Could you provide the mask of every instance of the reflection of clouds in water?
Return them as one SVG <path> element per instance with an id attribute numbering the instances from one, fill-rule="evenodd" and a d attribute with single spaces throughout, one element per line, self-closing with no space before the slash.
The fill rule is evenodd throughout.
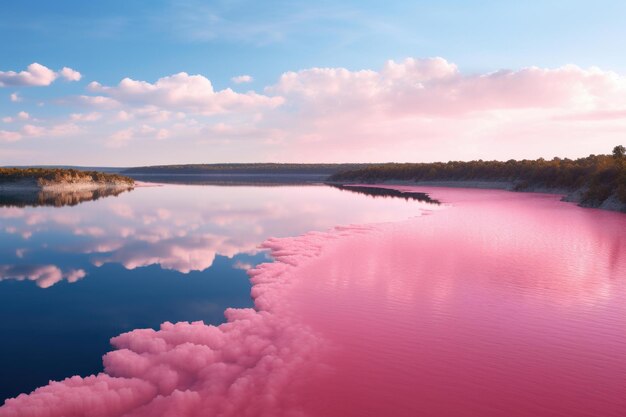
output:
<path id="1" fill-rule="evenodd" d="M 81 227 L 75 228 L 73 233 L 76 235 L 84 235 L 94 237 L 104 236 L 105 232 L 102 228 L 94 226 L 90 226 L 92 227 L 80 228 Z"/>
<path id="2" fill-rule="evenodd" d="M 4 231 L 8 234 L 19 234 L 24 240 L 28 240 L 34 234 L 30 231 L 23 231 L 20 233 L 17 227 L 11 226 L 7 227 L 5 227 Z"/>
<path id="3" fill-rule="evenodd" d="M 14 207 L 10 207 L 6 208 L 0 208 L 0 218 L 6 219 L 23 217 L 24 213 L 24 210 Z"/>
<path id="4" fill-rule="evenodd" d="M 233 266 L 234 268 L 243 270 L 247 271 L 253 268 L 253 265 L 249 263 L 240 261 L 237 261 Z"/>
<path id="5" fill-rule="evenodd" d="M 332 233 L 312 233 L 299 238 L 276 240 L 268 242 L 279 262 L 263 265 L 250 272 L 257 309 L 226 309 L 227 323 L 214 327 L 200 322 L 163 323 L 159 330 L 139 329 L 115 337 L 110 341 L 117 348 L 103 357 L 105 372 L 84 378 L 74 377 L 39 388 L 30 394 L 7 400 L 0 410 L 0 417 L 30 417 L 34 416 L 59 417 L 73 415 L 101 417 L 152 417 L 160 416 L 195 417 L 215 415 L 226 416 L 305 416 L 298 399 L 307 381 L 326 371 L 319 358 L 323 350 L 323 341 L 311 328 L 295 319 L 289 309 L 290 283 L 299 265 L 314 258 L 324 243 L 345 234 L 362 233 L 364 229 L 355 227 L 351 230 L 339 229 Z"/>
<path id="6" fill-rule="evenodd" d="M 71 269 L 64 272 L 58 267 L 53 265 L 0 265 L 0 281 L 5 280 L 15 280 L 20 281 L 27 280 L 34 281 L 40 288 L 48 288 L 64 279 L 70 283 L 76 282 L 86 276 L 86 272 L 81 269 Z"/>
<path id="7" fill-rule="evenodd" d="M 120 217 L 125 218 L 133 218 L 134 214 L 133 210 L 132 209 L 128 204 L 118 203 L 113 203 L 108 205 L 111 212 Z"/>
<path id="8" fill-rule="evenodd" d="M 115 198 L 93 202 L 68 209 L 38 208 L 0 208 L 0 216 L 7 224 L 4 229 L 8 233 L 18 234 L 26 239 L 35 234 L 43 245 L 49 242 L 49 250 L 91 255 L 91 263 L 97 266 L 115 261 L 130 269 L 143 266 L 156 265 L 181 272 L 200 271 L 209 268 L 217 255 L 231 257 L 239 253 L 253 254 L 258 251 L 258 245 L 268 237 L 296 235 L 309 230 L 324 230 L 341 223 L 386 221 L 418 214 L 420 206 L 402 201 L 377 201 L 367 198 L 359 198 L 325 187 L 296 187 L 274 188 L 242 187 L 169 186 L 142 188 Z M 52 233 L 73 238 L 49 240 Z"/>
<path id="9" fill-rule="evenodd" d="M 127 245 L 121 245 L 109 254 L 93 257 L 94 264 L 99 265 L 106 263 L 119 263 L 129 269 L 156 264 L 165 269 L 175 270 L 182 273 L 188 273 L 192 271 L 201 271 L 210 268 L 217 254 L 231 258 L 236 254 L 244 252 L 250 254 L 254 253 L 256 249 L 256 243 L 249 246 L 238 244 L 223 236 L 204 235 L 206 236 L 193 236 L 182 238 L 174 237 L 161 240 L 153 239 L 144 242 L 137 240 Z M 103 249 L 111 249 L 110 246 Z"/>

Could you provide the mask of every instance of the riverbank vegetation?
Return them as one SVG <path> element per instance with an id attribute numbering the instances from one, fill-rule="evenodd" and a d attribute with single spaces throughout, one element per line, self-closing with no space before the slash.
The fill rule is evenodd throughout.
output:
<path id="1" fill-rule="evenodd" d="M 622 145 L 615 147 L 611 155 L 592 155 L 574 160 L 556 157 L 550 160 L 541 159 L 533 160 L 485 161 L 481 160 L 468 162 L 456 161 L 432 163 L 390 163 L 373 165 L 358 169 L 344 171 L 330 176 L 329 181 L 343 183 L 358 182 L 369 183 L 401 181 L 419 182 L 424 181 L 491 181 L 510 182 L 515 191 L 530 191 L 542 189 L 566 190 L 570 192 L 578 191 L 580 195 L 577 198 L 582 205 L 597 207 L 610 199 L 615 199 L 626 205 L 626 150 Z"/>
<path id="2" fill-rule="evenodd" d="M 0 168 L 0 185 L 8 185 L 26 181 L 35 181 L 37 185 L 42 187 L 54 185 L 66 185 L 78 183 L 90 183 L 106 185 L 107 184 L 133 186 L 134 180 L 128 177 L 122 175 L 105 173 L 96 171 L 82 171 L 74 169 L 28 168 Z"/>

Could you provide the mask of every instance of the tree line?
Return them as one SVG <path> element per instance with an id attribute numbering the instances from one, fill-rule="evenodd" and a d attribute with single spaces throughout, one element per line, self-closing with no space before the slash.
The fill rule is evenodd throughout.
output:
<path id="1" fill-rule="evenodd" d="M 614 194 L 622 203 L 626 203 L 626 148 L 620 144 L 613 149 L 612 155 L 592 155 L 574 160 L 556 157 L 552 159 L 493 161 L 458 161 L 427 163 L 387 163 L 368 166 L 363 168 L 343 171 L 331 176 L 328 181 L 339 182 L 377 182 L 398 180 L 403 181 L 435 181 L 439 180 L 456 181 L 505 181 L 513 183 L 515 190 L 521 191 L 533 188 L 564 189 L 572 191 L 583 189 L 582 204 L 598 205 Z"/>
<path id="2" fill-rule="evenodd" d="M 29 179 L 34 179 L 42 183 L 69 183 L 81 181 L 92 181 L 100 183 L 115 182 L 127 183 L 131 184 L 135 181 L 130 178 L 116 174 L 105 173 L 97 171 L 82 171 L 74 169 L 42 168 L 0 168 L 0 183 L 7 183 Z"/>

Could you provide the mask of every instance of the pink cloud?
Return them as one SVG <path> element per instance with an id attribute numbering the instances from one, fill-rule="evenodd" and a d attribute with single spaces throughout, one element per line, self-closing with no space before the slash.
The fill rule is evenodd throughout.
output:
<path id="1" fill-rule="evenodd" d="M 276 85 L 266 88 L 267 92 L 284 95 L 288 101 L 299 103 L 308 111 L 327 112 L 331 109 L 341 109 L 345 112 L 364 111 L 392 116 L 406 115 L 416 116 L 458 117 L 471 113 L 509 109 L 540 108 L 551 109 L 567 106 L 603 104 L 608 100 L 617 99 L 626 89 L 626 80 L 616 74 L 595 69 L 584 70 L 572 65 L 554 69 L 531 67 L 515 71 L 503 70 L 490 73 L 463 75 L 456 66 L 440 58 L 419 60 L 410 58 L 402 62 L 388 61 L 380 71 L 365 70 L 351 71 L 341 68 L 315 68 L 283 74 Z"/>
<path id="2" fill-rule="evenodd" d="M 626 125 L 626 78 L 614 72 L 568 65 L 558 68 L 527 68 L 480 73 L 466 73 L 447 60 L 440 57 L 383 62 L 379 69 L 313 68 L 283 73 L 276 82 L 259 92 L 238 93 L 231 89 L 215 90 L 210 80 L 203 76 L 178 73 L 150 82 L 126 78 L 111 87 L 92 82 L 88 88 L 93 94 L 63 99 L 62 103 L 98 110 L 71 114 L 68 121 L 79 123 L 86 137 L 99 143 L 104 147 L 102 158 L 113 158 L 121 164 L 153 164 L 173 162 L 206 162 L 223 160 L 324 162 L 357 161 L 425 161 L 459 159 L 500 159 L 562 156 L 577 157 L 606 151 L 621 141 Z M 26 137 L 20 128 L 0 130 L 0 141 L 14 142 Z M 114 150 L 122 147 L 134 151 L 121 155 Z M 169 139 L 156 143 L 155 139 Z"/>
<path id="3" fill-rule="evenodd" d="M 116 148 L 127 146 L 132 140 L 141 139 L 162 140 L 167 138 L 170 136 L 170 132 L 164 128 L 156 128 L 145 124 L 140 126 L 127 128 L 114 132 L 109 138 L 106 144 L 107 147 Z"/>
<path id="4" fill-rule="evenodd" d="M 554 118 L 555 120 L 566 121 L 602 121 L 613 120 L 626 119 L 626 107 L 625 109 L 607 110 L 597 110 L 584 112 L 580 112 L 561 115 Z"/>
<path id="5" fill-rule="evenodd" d="M 270 155 L 276 160 L 338 161 L 419 161 L 480 158 L 531 158 L 563 155 L 563 149 L 568 149 L 572 157 L 605 151 L 620 140 L 618 133 L 626 128 L 623 118 L 605 118 L 604 124 L 613 126 L 607 129 L 597 124 L 586 129 L 583 136 L 580 125 L 575 131 L 559 122 L 560 115 L 582 112 L 597 111 L 614 115 L 626 108 L 626 78 L 615 73 L 594 68 L 585 70 L 571 65 L 553 69 L 531 67 L 513 71 L 505 70 L 482 74 L 462 74 L 455 65 L 440 58 L 422 60 L 410 59 L 399 62 L 389 61 L 378 71 L 369 70 L 353 71 L 341 68 L 315 68 L 283 74 L 276 85 L 266 88 L 266 94 L 278 94 L 285 98 L 290 114 L 270 113 L 263 122 L 264 126 L 281 127 L 283 139 Z"/>
<path id="6" fill-rule="evenodd" d="M 66 137 L 77 133 L 81 130 L 75 123 L 60 123 L 54 125 L 46 126 L 42 126 L 30 124 L 25 124 L 18 130 L 12 131 L 0 130 L 0 141 L 11 142 L 15 142 L 27 138 L 36 138 L 45 136 L 52 137 Z M 25 116 L 20 117 L 20 119 L 25 119 L 29 115 L 25 112 Z"/>
<path id="7" fill-rule="evenodd" d="M 0 130 L 0 141 L 5 142 L 15 142 L 21 140 L 22 136 L 19 132 L 12 131 Z"/>
<path id="8" fill-rule="evenodd" d="M 56 72 L 43 65 L 37 63 L 33 63 L 28 66 L 26 70 L 18 72 L 12 71 L 0 71 L 0 87 L 13 86 L 47 86 L 51 84 L 60 76 L 69 81 L 76 81 L 80 80 L 81 76 L 79 72 L 65 66 L 60 72 Z"/>

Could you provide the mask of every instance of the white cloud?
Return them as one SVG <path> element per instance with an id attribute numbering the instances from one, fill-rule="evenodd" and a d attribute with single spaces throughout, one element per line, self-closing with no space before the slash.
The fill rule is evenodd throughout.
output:
<path id="1" fill-rule="evenodd" d="M 60 76 L 69 81 L 78 81 L 81 77 L 79 72 L 65 66 L 61 71 L 56 72 L 45 66 L 38 63 L 32 63 L 26 68 L 28 69 L 19 72 L 11 71 L 0 71 L 0 87 L 15 86 L 47 86 L 51 84 Z"/>
<path id="2" fill-rule="evenodd" d="M 30 114 L 24 111 L 20 111 L 17 115 L 17 117 L 21 120 L 26 120 L 30 119 Z"/>
<path id="3" fill-rule="evenodd" d="M 19 93 L 15 92 L 15 93 L 10 94 L 10 98 L 11 102 L 21 102 L 22 100 L 21 95 L 20 97 Z"/>
<path id="4" fill-rule="evenodd" d="M 64 101 L 64 103 L 71 104 L 76 104 L 81 106 L 85 106 L 101 110 L 108 110 L 118 108 L 122 105 L 118 101 L 108 97 L 102 96 L 93 96 L 81 95 Z"/>
<path id="5" fill-rule="evenodd" d="M 240 75 L 231 78 L 231 81 L 237 84 L 245 83 L 249 83 L 253 81 L 253 77 L 249 75 Z"/>
<path id="6" fill-rule="evenodd" d="M 79 81 L 82 77 L 81 73 L 77 71 L 67 67 L 64 67 L 60 72 L 59 70 L 59 75 L 66 79 L 68 81 Z"/>
<path id="7" fill-rule="evenodd" d="M 87 86 L 89 90 L 100 93 L 126 105 L 145 105 L 178 111 L 184 111 L 206 115 L 222 114 L 232 112 L 242 112 L 279 107 L 283 102 L 283 98 L 276 96 L 271 97 L 253 92 L 238 93 L 229 88 L 223 90 L 215 91 L 210 80 L 201 75 L 191 75 L 183 72 L 158 79 L 155 83 L 124 78 L 116 87 L 104 86 L 94 81 Z"/>

